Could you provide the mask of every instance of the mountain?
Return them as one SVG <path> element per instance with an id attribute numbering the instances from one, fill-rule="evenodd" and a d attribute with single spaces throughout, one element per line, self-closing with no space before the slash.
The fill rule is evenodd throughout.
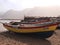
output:
<path id="1" fill-rule="evenodd" d="M 26 15 L 31 16 L 49 16 L 47 17 L 52 16 L 56 16 L 60 15 L 60 7 L 56 6 L 58 7 L 54 6 L 51 6 L 53 7 L 37 7 L 33 8 L 26 13 Z"/>
<path id="2" fill-rule="evenodd" d="M 19 11 L 11 10 L 9 10 L 1 16 L 3 17 L 1 18 L 6 19 L 22 19 L 23 17 L 23 13 Z"/>
<path id="3" fill-rule="evenodd" d="M 2 18 L 3 12 L 0 12 L 0 18 Z"/>
<path id="4" fill-rule="evenodd" d="M 56 6 L 58 7 L 54 6 L 51 6 L 53 7 L 37 7 L 25 9 L 21 11 L 9 10 L 1 16 L 3 17 L 1 18 L 8 19 L 23 19 L 25 15 L 26 16 L 48 16 L 48 17 L 52 16 L 56 16 L 60 15 L 60 7 Z"/>
<path id="5" fill-rule="evenodd" d="M 20 11 L 13 10 L 9 10 L 2 15 L 1 17 L 4 19 L 24 19 L 24 16 L 28 16 L 29 15 L 25 15 L 32 9 L 27 8 L 29 9 L 27 9 Z"/>

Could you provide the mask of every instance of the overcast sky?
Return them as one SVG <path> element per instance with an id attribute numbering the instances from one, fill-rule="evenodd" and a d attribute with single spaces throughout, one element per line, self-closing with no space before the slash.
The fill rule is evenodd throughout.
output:
<path id="1" fill-rule="evenodd" d="M 18 10 L 23 10 L 27 8 L 40 7 L 45 7 L 56 6 L 60 6 L 60 0 L 0 0 L 0 12 L 3 12 L 11 9 Z"/>
<path id="2" fill-rule="evenodd" d="M 0 0 L 0 11 L 5 11 L 10 9 L 21 10 L 26 9 L 24 8 L 29 8 L 39 6 L 40 7 L 53 6 L 60 6 L 60 0 Z"/>

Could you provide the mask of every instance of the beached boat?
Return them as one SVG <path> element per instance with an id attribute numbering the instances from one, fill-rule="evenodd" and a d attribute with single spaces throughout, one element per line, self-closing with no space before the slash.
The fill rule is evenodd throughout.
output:
<path id="1" fill-rule="evenodd" d="M 30 20 L 28 17 L 27 20 L 25 18 L 23 21 L 19 22 L 13 22 L 7 23 L 3 23 L 3 26 L 8 30 L 13 32 L 22 33 L 28 33 L 26 34 L 31 33 L 36 33 L 37 34 L 43 38 L 47 38 L 51 36 L 54 32 L 58 24 L 58 23 L 52 21 L 44 20 L 46 19 L 42 20 L 35 18 L 34 20 L 34 18 Z"/>
<path id="2" fill-rule="evenodd" d="M 60 29 L 60 17 L 56 17 L 56 21 L 59 23 L 57 27 L 57 29 Z"/>

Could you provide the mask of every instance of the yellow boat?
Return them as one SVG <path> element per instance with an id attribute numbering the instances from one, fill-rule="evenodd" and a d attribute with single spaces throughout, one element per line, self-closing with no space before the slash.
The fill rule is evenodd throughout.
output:
<path id="1" fill-rule="evenodd" d="M 41 26 L 26 26 L 29 25 L 29 24 L 23 24 L 22 26 L 16 25 L 12 25 L 4 23 L 3 26 L 8 30 L 13 32 L 22 33 L 28 33 L 26 34 L 30 33 L 34 33 L 39 34 L 39 36 L 43 38 L 47 38 L 51 36 L 55 30 L 57 26 L 56 22 L 54 25 L 53 23 L 51 24 L 46 25 L 42 24 L 42 26 L 40 23 Z M 25 26 L 23 25 L 27 25 Z M 31 25 L 32 25 L 32 24 L 31 23 Z M 35 25 L 35 24 L 34 23 L 34 25 Z M 39 25 L 40 24 L 38 24 L 38 25 Z"/>
<path id="2" fill-rule="evenodd" d="M 25 22 L 13 22 L 7 23 L 3 23 L 3 25 L 7 30 L 18 33 L 22 33 L 27 34 L 25 33 L 29 34 L 33 34 L 31 33 L 37 34 L 42 38 L 47 38 L 51 36 L 54 32 L 58 24 L 57 22 L 47 21 L 43 22 L 37 21 L 38 22 L 34 21 L 36 22 L 30 22 L 32 21 L 27 22 L 23 21 Z"/>
<path id="3" fill-rule="evenodd" d="M 57 25 L 58 24 L 52 24 L 44 26 L 38 26 L 32 27 L 34 26 L 30 27 L 32 26 L 27 27 L 29 26 L 23 27 L 25 26 L 18 27 L 18 25 L 13 25 L 3 24 L 4 27 L 9 30 L 14 32 L 23 33 L 29 33 L 40 32 L 53 31 L 56 29 Z M 23 25 L 24 25 L 24 24 L 23 23 Z M 28 25 L 28 24 L 27 23 L 27 25 Z M 17 26 L 17 27 L 16 28 L 16 26 Z"/>

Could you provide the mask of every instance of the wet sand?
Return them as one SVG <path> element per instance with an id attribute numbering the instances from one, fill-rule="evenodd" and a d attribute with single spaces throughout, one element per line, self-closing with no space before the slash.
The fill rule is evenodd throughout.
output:
<path id="1" fill-rule="evenodd" d="M 60 45 L 60 30 L 56 30 L 54 34 L 49 38 L 45 39 L 41 39 L 38 37 L 37 36 L 33 37 L 32 37 L 28 35 L 24 35 L 18 34 L 11 32 L 13 33 L 9 33 L 5 28 L 4 29 L 1 23 L 0 25 L 0 45 Z"/>

